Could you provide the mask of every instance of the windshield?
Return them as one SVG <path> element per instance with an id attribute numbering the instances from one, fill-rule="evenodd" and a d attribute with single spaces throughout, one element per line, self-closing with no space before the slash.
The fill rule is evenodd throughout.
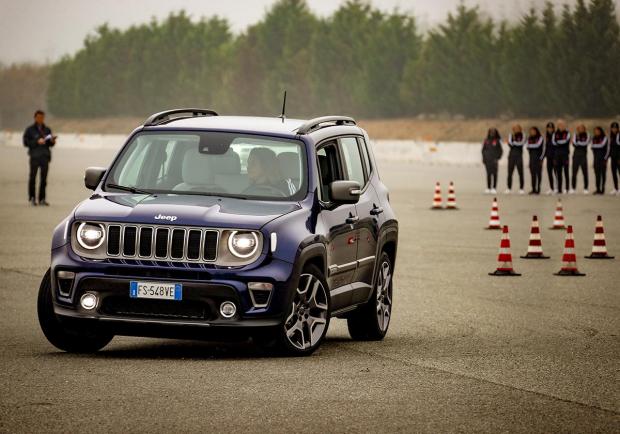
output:
<path id="1" fill-rule="evenodd" d="M 300 141 L 236 133 L 210 132 L 144 132 L 136 135 L 126 147 L 111 169 L 105 185 L 105 191 L 131 191 L 135 193 L 158 193 L 211 195 L 270 200 L 300 200 L 305 196 L 306 172 L 304 145 Z"/>

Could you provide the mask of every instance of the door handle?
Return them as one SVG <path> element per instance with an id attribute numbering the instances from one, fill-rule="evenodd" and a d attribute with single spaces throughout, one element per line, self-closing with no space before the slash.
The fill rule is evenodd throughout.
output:
<path id="1" fill-rule="evenodd" d="M 371 209 L 370 214 L 374 216 L 378 215 L 384 212 L 384 209 L 381 207 L 376 207 L 376 206 Z"/>
<path id="2" fill-rule="evenodd" d="M 359 221 L 359 216 L 350 216 L 346 219 L 346 223 L 349 224 L 353 224 Z"/>

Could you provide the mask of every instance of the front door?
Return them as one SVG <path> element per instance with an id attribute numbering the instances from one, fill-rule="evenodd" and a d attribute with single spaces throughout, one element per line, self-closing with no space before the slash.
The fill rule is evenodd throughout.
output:
<path id="1" fill-rule="evenodd" d="M 379 210 L 378 198 L 374 189 L 370 182 L 371 170 L 364 143 L 361 139 L 354 137 L 344 137 L 339 140 L 344 162 L 346 179 L 358 182 L 362 188 L 362 194 L 356 206 L 357 214 L 359 218 L 356 224 L 358 238 L 357 243 L 357 252 L 356 256 L 357 268 L 353 277 L 354 289 L 351 302 L 356 303 L 367 301 L 372 284 L 379 229 L 379 221 L 377 211 Z"/>
<path id="2" fill-rule="evenodd" d="M 327 280 L 331 292 L 332 310 L 348 306 L 351 302 L 351 293 L 349 284 L 353 281 L 357 266 L 357 242 L 358 236 L 357 225 L 358 217 L 355 205 L 347 204 L 334 204 L 329 195 L 329 185 L 334 181 L 343 179 L 342 165 L 338 149 L 337 142 L 330 142 L 317 149 L 317 156 L 321 185 L 319 191 L 322 208 L 320 222 L 324 227 L 324 231 L 327 235 L 326 245 L 327 251 Z"/>

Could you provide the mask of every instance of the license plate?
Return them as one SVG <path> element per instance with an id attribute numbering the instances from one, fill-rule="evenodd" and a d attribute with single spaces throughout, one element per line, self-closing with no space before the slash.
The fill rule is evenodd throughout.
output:
<path id="1" fill-rule="evenodd" d="M 182 285 L 173 283 L 150 282 L 130 281 L 130 298 L 137 298 L 160 299 L 165 300 L 182 300 Z"/>

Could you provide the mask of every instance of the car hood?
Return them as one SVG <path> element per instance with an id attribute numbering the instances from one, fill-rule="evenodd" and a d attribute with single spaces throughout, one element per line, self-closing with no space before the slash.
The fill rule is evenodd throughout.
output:
<path id="1" fill-rule="evenodd" d="M 118 194 L 94 195 L 80 204 L 75 211 L 75 219 L 82 220 L 148 224 L 166 224 L 194 226 L 258 229 L 273 219 L 301 208 L 297 202 L 275 202 L 248 200 L 213 196 L 183 195 L 163 195 L 125 194 Z"/>

